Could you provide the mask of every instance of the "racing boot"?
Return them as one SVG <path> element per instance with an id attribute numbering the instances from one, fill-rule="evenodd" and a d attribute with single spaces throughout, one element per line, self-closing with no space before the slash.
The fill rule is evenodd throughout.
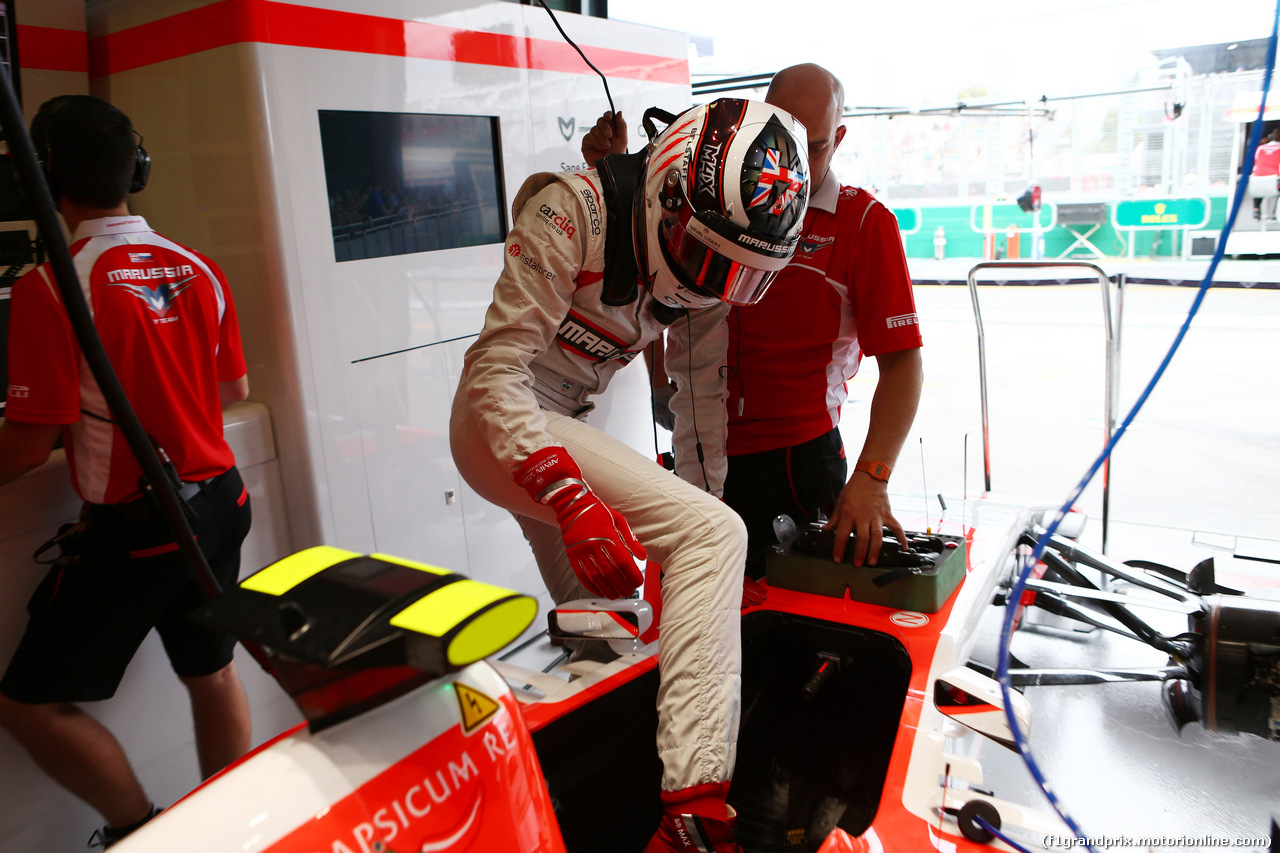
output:
<path id="1" fill-rule="evenodd" d="M 734 837 L 735 812 L 726 802 L 729 785 L 728 781 L 721 783 L 709 783 L 672 792 L 664 791 L 661 796 L 665 808 L 658 829 L 646 847 L 643 853 L 744 853 Z"/>

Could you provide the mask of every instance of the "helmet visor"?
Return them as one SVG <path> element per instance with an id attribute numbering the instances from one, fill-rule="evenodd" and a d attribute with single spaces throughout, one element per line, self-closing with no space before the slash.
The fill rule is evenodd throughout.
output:
<path id="1" fill-rule="evenodd" d="M 734 260 L 717 250 L 725 248 L 722 238 L 697 219 L 684 215 L 667 215 L 662 219 L 659 243 L 666 262 L 682 285 L 700 296 L 709 297 L 734 305 L 751 305 L 762 297 L 782 265 L 771 259 L 758 258 L 773 269 L 764 269 L 740 260 Z M 739 251 L 733 254 L 746 254 Z"/>

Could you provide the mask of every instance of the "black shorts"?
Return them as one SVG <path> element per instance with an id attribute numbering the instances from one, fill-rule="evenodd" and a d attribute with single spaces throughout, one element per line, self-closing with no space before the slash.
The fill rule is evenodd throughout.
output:
<path id="1" fill-rule="evenodd" d="M 114 694 L 131 659 L 151 629 L 156 627 L 175 672 L 181 677 L 209 676 L 232 662 L 235 638 L 190 622 L 186 617 L 203 600 L 205 595 L 168 529 L 143 500 L 121 505 L 90 505 L 78 559 L 65 567 L 52 567 L 28 602 L 29 623 L 0 685 L 0 694 L 27 704 L 108 700 Z M 250 499 L 236 467 L 210 481 L 187 501 L 196 515 L 189 523 L 220 587 L 226 588 L 238 581 L 241 545 L 251 526 Z"/>
<path id="2" fill-rule="evenodd" d="M 764 577 L 766 553 L 777 541 L 772 522 L 780 514 L 789 515 L 799 528 L 816 519 L 818 510 L 829 516 L 847 480 L 847 467 L 842 439 L 837 427 L 819 437 L 792 447 L 729 457 L 724 492 L 725 503 L 742 517 L 748 532 L 748 550 L 746 574 L 754 579 Z"/>

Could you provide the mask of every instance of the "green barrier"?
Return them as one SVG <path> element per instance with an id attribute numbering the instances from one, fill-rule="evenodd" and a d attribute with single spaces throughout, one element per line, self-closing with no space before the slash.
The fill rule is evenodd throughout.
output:
<path id="1" fill-rule="evenodd" d="M 915 234 L 919 231 L 921 220 L 921 213 L 919 208 L 913 207 L 904 207 L 906 208 L 895 207 L 890 209 L 897 219 L 900 231 L 904 236 Z"/>
<path id="2" fill-rule="evenodd" d="M 1179 198 L 1128 200 L 1117 202 L 1112 209 L 1112 221 L 1115 227 L 1136 230 L 1200 229 L 1208 223 L 1211 203 L 1206 197 L 1191 198 Z"/>

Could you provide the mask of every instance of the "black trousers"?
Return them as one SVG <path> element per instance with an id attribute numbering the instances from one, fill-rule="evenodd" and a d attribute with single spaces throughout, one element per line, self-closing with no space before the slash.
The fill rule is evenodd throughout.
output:
<path id="1" fill-rule="evenodd" d="M 802 444 L 758 453 L 729 457 L 724 497 L 726 503 L 741 516 L 748 530 L 748 553 L 746 575 L 757 579 L 764 576 L 766 553 L 777 541 L 773 526 L 774 519 L 781 514 L 789 515 L 799 528 L 816 519 L 819 511 L 829 516 L 847 479 L 847 466 L 842 439 L 836 427 L 823 435 Z"/>
<path id="2" fill-rule="evenodd" d="M 28 601 L 29 623 L 0 684 L 0 693 L 24 703 L 103 701 L 113 696 L 134 654 L 152 628 L 157 629 L 177 676 L 200 677 L 214 673 L 232 661 L 236 638 L 189 621 L 187 616 L 206 596 L 169 530 L 143 498 L 128 504 L 89 506 L 76 558 L 66 565 L 53 567 Z M 241 545 L 252 525 L 249 495 L 235 466 L 190 497 L 189 504 L 196 514 L 190 526 L 218 583 L 225 588 L 237 583 Z"/>

